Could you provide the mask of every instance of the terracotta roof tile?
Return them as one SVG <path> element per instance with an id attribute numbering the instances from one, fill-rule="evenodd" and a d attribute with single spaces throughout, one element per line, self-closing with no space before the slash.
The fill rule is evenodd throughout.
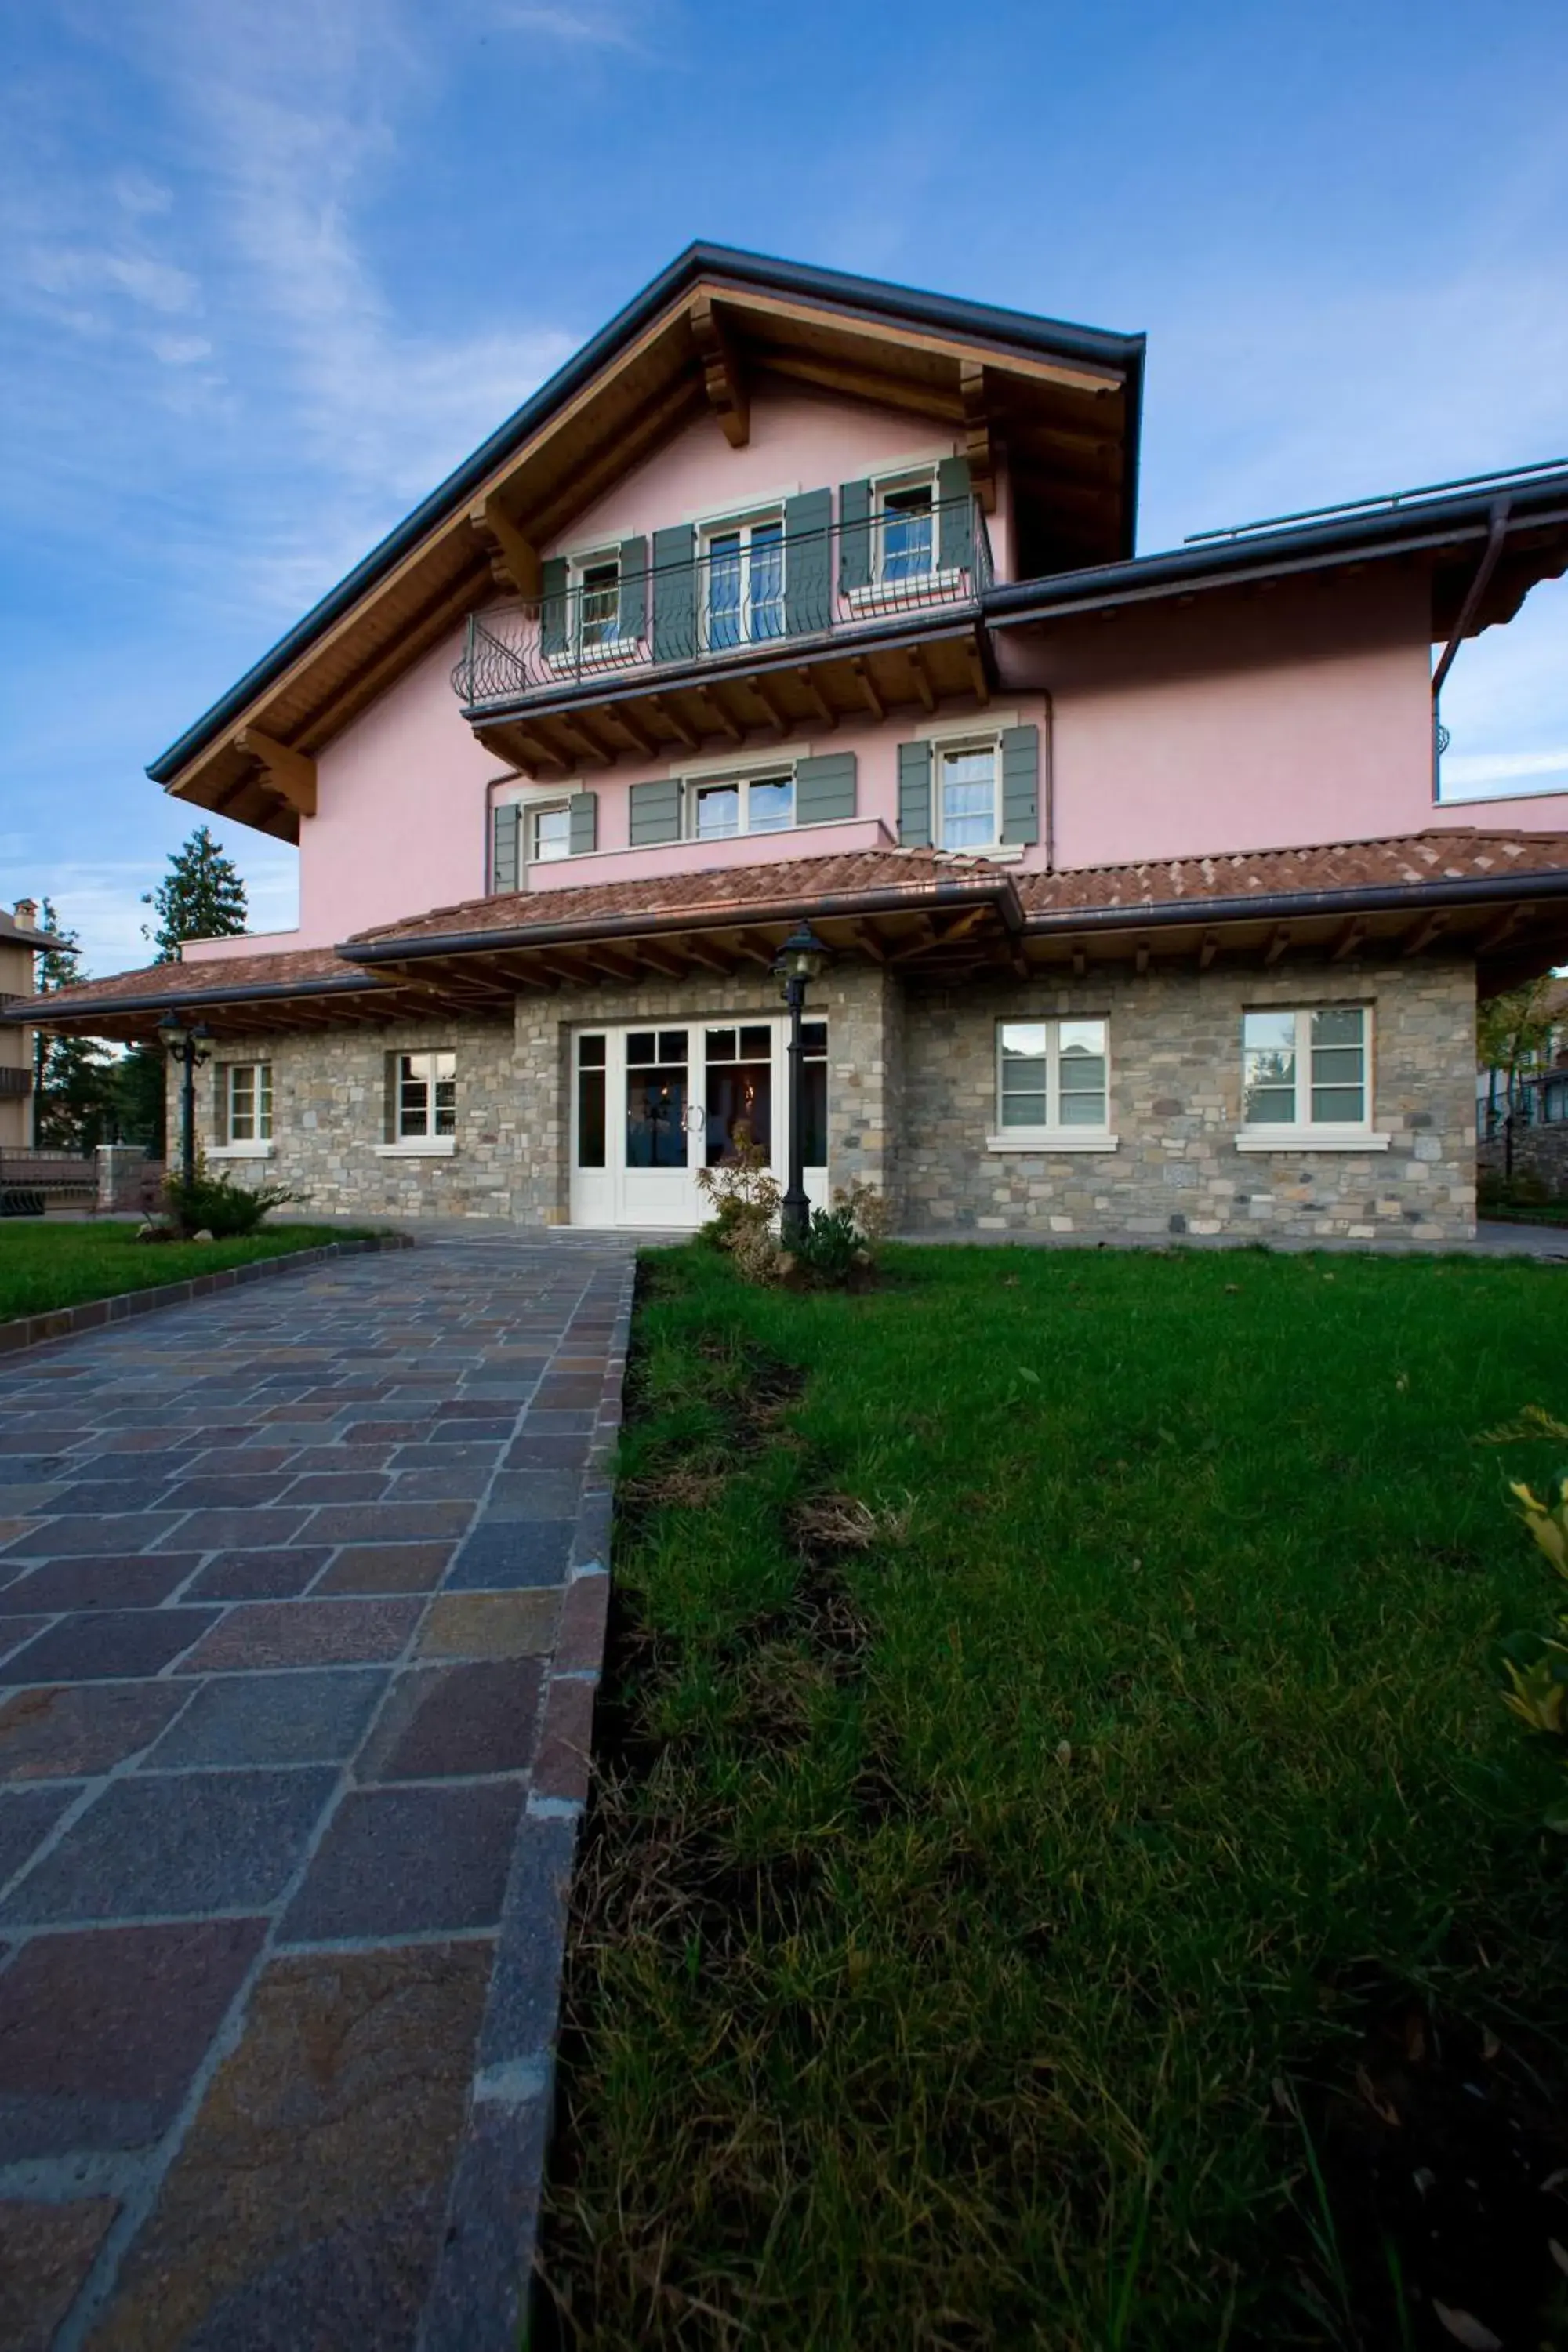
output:
<path id="1" fill-rule="evenodd" d="M 1029 916 L 1113 907 L 1138 908 L 1314 893 L 1421 886 L 1446 880 L 1481 880 L 1568 868 L 1568 835 L 1448 828 L 1404 836 L 1302 848 L 1238 853 L 1016 877 L 1020 899 Z"/>
<path id="2" fill-rule="evenodd" d="M 384 985 L 374 974 L 340 958 L 331 948 L 228 958 L 189 963 L 163 963 L 77 983 L 44 996 L 17 1001 L 8 1010 L 13 1018 L 31 1008 L 55 1010 L 149 1000 L 175 1002 L 205 995 L 216 1001 L 228 992 L 261 987 L 317 985 L 338 979 L 365 988 Z"/>
<path id="3" fill-rule="evenodd" d="M 889 848 L 693 872 L 689 869 L 641 879 L 477 898 L 354 935 L 350 947 L 402 939 L 455 936 L 479 931 L 507 931 L 645 915 L 654 919 L 711 918 L 729 909 L 816 905 L 830 898 L 905 887 L 918 895 L 940 881 L 995 878 L 1010 870 L 984 858 L 965 857 L 923 848 Z"/>

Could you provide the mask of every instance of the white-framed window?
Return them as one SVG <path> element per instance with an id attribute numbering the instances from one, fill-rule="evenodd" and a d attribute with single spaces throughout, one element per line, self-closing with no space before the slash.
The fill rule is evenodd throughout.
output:
<path id="1" fill-rule="evenodd" d="M 936 473 L 934 466 L 873 483 L 874 551 L 873 579 L 890 589 L 930 580 L 938 568 L 940 548 Z"/>
<path id="2" fill-rule="evenodd" d="M 1337 1139 L 1382 1148 L 1388 1139 L 1372 1136 L 1372 1018 L 1369 1007 L 1353 1004 L 1258 1007 L 1243 1012 L 1241 1130 L 1237 1142 L 1241 1149 L 1295 1148 L 1302 1144 L 1331 1148 Z"/>
<path id="3" fill-rule="evenodd" d="M 766 834 L 792 829 L 795 822 L 794 771 L 786 769 L 747 776 L 697 778 L 687 782 L 686 796 L 689 837 L 698 840 L 725 840 L 747 834 Z"/>
<path id="4" fill-rule="evenodd" d="M 394 1143 L 453 1137 L 456 1130 L 456 1056 L 454 1052 L 438 1050 L 398 1054 L 392 1056 L 389 1138 Z"/>
<path id="5" fill-rule="evenodd" d="M 1037 1020 L 1004 1020 L 996 1022 L 996 1129 L 990 1140 L 994 1149 L 1104 1149 L 1115 1146 L 1109 1129 L 1109 1023 L 1104 1017 L 1062 1016 Z"/>
<path id="6" fill-rule="evenodd" d="M 935 845 L 953 851 L 995 848 L 1000 840 L 1000 748 L 994 737 L 959 742 L 934 742 L 933 815 Z"/>
<path id="7" fill-rule="evenodd" d="M 531 865 L 566 857 L 571 854 L 571 824 L 569 805 L 563 802 L 523 805 L 522 814 L 525 830 L 525 862 Z"/>
<path id="8" fill-rule="evenodd" d="M 231 1145 L 268 1143 L 272 1139 L 273 1117 L 272 1069 L 270 1064 L 262 1062 L 222 1066 L 220 1080 L 223 1141 Z"/>
<path id="9" fill-rule="evenodd" d="M 777 509 L 744 519 L 710 524 L 702 532 L 700 574 L 700 635 L 703 651 L 716 651 L 781 638 L 785 633 L 784 520 Z"/>
<path id="10" fill-rule="evenodd" d="M 576 593 L 576 642 L 584 651 L 592 651 L 620 641 L 621 578 L 619 551 L 616 548 L 572 559 L 570 570 L 571 583 Z"/>

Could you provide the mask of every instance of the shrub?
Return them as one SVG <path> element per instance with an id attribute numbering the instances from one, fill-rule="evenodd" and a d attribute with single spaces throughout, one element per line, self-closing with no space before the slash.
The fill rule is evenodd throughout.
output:
<path id="1" fill-rule="evenodd" d="M 1528 1642 L 1518 1656 L 1504 1656 L 1510 1688 L 1503 1693 L 1504 1705 L 1530 1729 L 1558 1742 L 1568 1761 L 1568 1641 L 1555 1637 L 1568 1636 L 1568 1609 L 1554 1616 L 1552 1635 Z M 1558 1578 L 1568 1584 L 1568 1475 L 1559 1475 L 1554 1498 L 1542 1500 L 1526 1482 L 1510 1481 L 1510 1491 L 1519 1506 L 1519 1516 Z M 1568 1440 L 1568 1427 L 1539 1407 L 1530 1407 L 1517 1424 L 1491 1433 L 1494 1442 L 1542 1437 Z M 1567 1799 L 1548 1811 L 1547 1826 L 1568 1832 Z"/>
<path id="2" fill-rule="evenodd" d="M 209 1231 L 216 1240 L 241 1236 L 255 1232 L 268 1211 L 300 1197 L 279 1187 L 250 1189 L 223 1177 L 212 1176 L 200 1166 L 188 1184 L 180 1176 L 171 1175 L 164 1180 L 163 1191 L 168 1212 L 184 1236 Z"/>

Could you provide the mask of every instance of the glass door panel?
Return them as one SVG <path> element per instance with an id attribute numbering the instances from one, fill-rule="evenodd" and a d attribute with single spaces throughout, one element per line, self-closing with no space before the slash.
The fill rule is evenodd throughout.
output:
<path id="1" fill-rule="evenodd" d="M 711 1167 L 734 1157 L 745 1143 L 759 1147 L 769 1165 L 773 1157 L 773 1023 L 707 1030 L 705 1043 L 706 1161 Z"/>
<path id="2" fill-rule="evenodd" d="M 627 1170 L 684 1170 L 688 1164 L 688 1110 L 689 1105 L 688 1033 L 684 1030 L 628 1032 L 626 1051 L 626 1163 Z"/>

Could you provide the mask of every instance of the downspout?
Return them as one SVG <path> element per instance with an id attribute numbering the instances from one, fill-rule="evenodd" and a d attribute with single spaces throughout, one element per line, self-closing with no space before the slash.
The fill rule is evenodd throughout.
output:
<path id="1" fill-rule="evenodd" d="M 1045 854 L 1045 869 L 1047 873 L 1056 871 L 1055 799 L 1054 791 L 1054 698 L 1048 688 L 1044 693 L 1043 765 L 1042 787 L 1044 803 L 1042 822 Z"/>
<path id="2" fill-rule="evenodd" d="M 1501 552 L 1510 517 L 1510 503 L 1507 496 L 1495 500 L 1490 509 L 1488 539 L 1473 579 L 1433 677 L 1431 687 L 1433 731 L 1433 801 L 1436 805 L 1439 797 L 1440 779 L 1438 770 L 1438 708 L 1441 690 L 1457 656 L 1459 645 L 1471 625 Z"/>

